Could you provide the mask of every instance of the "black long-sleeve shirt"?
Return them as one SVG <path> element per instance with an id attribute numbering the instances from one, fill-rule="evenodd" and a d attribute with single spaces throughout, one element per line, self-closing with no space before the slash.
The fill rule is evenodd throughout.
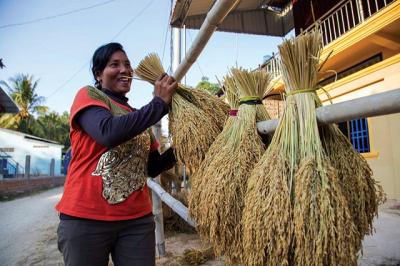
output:
<path id="1" fill-rule="evenodd" d="M 160 97 L 154 97 L 151 102 L 140 109 L 136 110 L 129 105 L 126 97 L 115 93 L 110 90 L 103 90 L 110 98 L 119 103 L 130 108 L 133 112 L 119 116 L 113 116 L 109 110 L 99 106 L 90 106 L 80 111 L 76 116 L 75 121 L 81 128 L 101 145 L 110 148 L 115 147 L 140 134 L 159 121 L 169 111 L 169 107 Z M 148 172 L 149 176 L 154 177 L 166 170 L 171 168 L 176 162 L 176 160 L 172 149 L 169 149 L 160 155 L 157 150 L 150 153 L 148 163 Z"/>

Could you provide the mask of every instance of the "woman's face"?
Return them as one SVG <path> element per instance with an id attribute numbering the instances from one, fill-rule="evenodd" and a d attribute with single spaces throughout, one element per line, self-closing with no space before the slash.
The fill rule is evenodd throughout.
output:
<path id="1" fill-rule="evenodd" d="M 109 89 L 117 93 L 125 95 L 130 89 L 132 79 L 125 78 L 128 76 L 132 76 L 133 71 L 129 60 L 124 52 L 120 51 L 115 51 L 112 55 L 105 68 L 97 77 L 98 80 L 103 88 Z"/>

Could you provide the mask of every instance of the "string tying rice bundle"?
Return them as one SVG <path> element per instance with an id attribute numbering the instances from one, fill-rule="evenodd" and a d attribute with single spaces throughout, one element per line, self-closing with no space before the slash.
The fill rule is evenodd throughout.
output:
<path id="1" fill-rule="evenodd" d="M 231 73 L 234 83 L 228 88 L 238 90 L 238 95 L 241 100 L 237 118 L 234 122 L 230 131 L 220 142 L 216 143 L 219 147 L 219 152 L 213 155 L 211 159 L 203 162 L 201 172 L 196 173 L 195 182 L 192 189 L 201 192 L 190 196 L 192 200 L 188 206 L 199 205 L 191 210 L 192 217 L 196 220 L 200 235 L 212 244 L 217 255 L 224 255 L 229 263 L 239 263 L 243 254 L 242 241 L 242 232 L 241 219 L 247 182 L 251 170 L 265 150 L 263 142 L 257 132 L 256 124 L 257 118 L 261 120 L 270 119 L 261 102 L 261 98 L 269 89 L 270 75 L 263 71 L 250 72 L 242 69 L 232 68 Z"/>
<path id="2" fill-rule="evenodd" d="M 175 153 L 178 163 L 185 165 L 195 171 L 204 157 L 208 149 L 216 137 L 221 131 L 228 115 L 229 106 L 215 96 L 205 92 L 195 89 L 190 89 L 179 83 L 177 90 L 172 99 L 171 108 L 169 115 L 169 129 L 175 148 Z M 143 59 L 135 70 L 135 74 L 142 79 L 154 84 L 157 78 L 165 72 L 159 58 L 156 54 L 150 54 Z"/>

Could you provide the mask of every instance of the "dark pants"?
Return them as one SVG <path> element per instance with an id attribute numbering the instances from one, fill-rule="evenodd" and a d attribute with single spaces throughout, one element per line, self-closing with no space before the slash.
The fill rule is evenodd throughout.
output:
<path id="1" fill-rule="evenodd" d="M 111 254 L 114 265 L 119 266 L 131 265 L 150 266 L 155 265 L 155 231 L 154 215 L 144 217 L 132 220 L 111 222 L 90 220 L 76 219 L 61 220 L 58 229 L 58 248 L 63 253 L 65 266 L 98 266 L 108 266 L 109 255 Z"/>

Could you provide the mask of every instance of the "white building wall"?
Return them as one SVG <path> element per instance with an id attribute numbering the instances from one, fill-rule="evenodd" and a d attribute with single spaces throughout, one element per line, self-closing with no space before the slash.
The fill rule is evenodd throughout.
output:
<path id="1" fill-rule="evenodd" d="M 50 167 L 51 159 L 54 158 L 55 162 L 55 175 L 61 175 L 61 169 L 62 145 L 50 143 L 43 141 L 36 140 L 25 138 L 23 134 L 9 130 L 4 129 L 0 129 L 0 148 L 13 149 L 13 151 L 8 151 L 7 154 L 11 156 L 13 160 L 19 163 L 25 169 L 25 160 L 27 155 L 31 155 L 30 171 L 31 175 L 50 175 Z"/>

